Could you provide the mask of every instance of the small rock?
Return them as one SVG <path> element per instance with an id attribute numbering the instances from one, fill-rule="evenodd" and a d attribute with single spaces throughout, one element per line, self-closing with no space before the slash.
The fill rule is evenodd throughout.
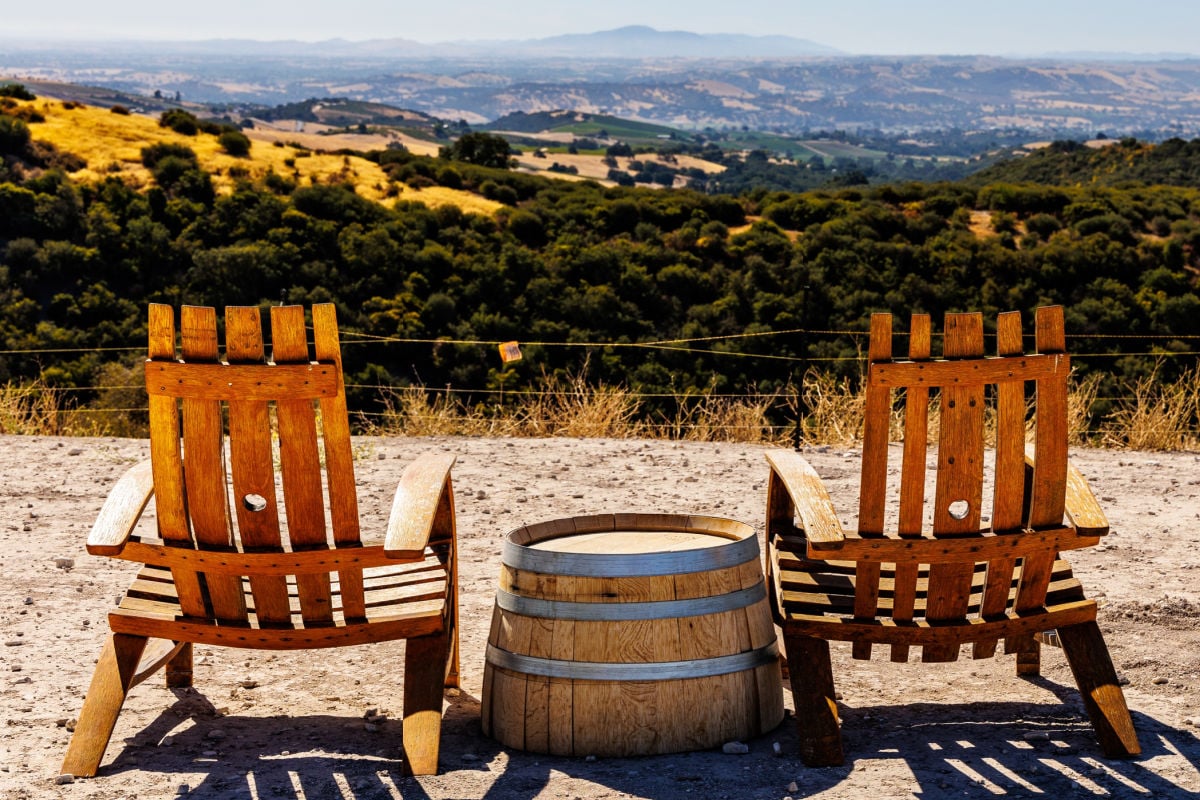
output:
<path id="1" fill-rule="evenodd" d="M 1189 726 L 1196 726 L 1196 721 L 1193 717 L 1189 717 L 1183 719 L 1183 724 Z"/>
<path id="2" fill-rule="evenodd" d="M 62 773 L 56 777 L 55 782 L 58 785 L 73 784 L 75 780 L 75 776 L 70 773 Z"/>
<path id="3" fill-rule="evenodd" d="M 724 754 L 745 754 L 749 753 L 749 746 L 744 743 L 735 741 L 724 743 L 722 750 Z"/>
<path id="4" fill-rule="evenodd" d="M 780 757 L 782 756 L 782 748 L 780 743 L 776 741 L 772 745 L 773 752 L 775 756 Z"/>
<path id="5" fill-rule="evenodd" d="M 364 730 L 372 733 L 379 731 L 379 726 L 373 723 L 368 722 L 364 724 Z"/>
<path id="6" fill-rule="evenodd" d="M 211 740 L 220 740 L 225 738 L 226 734 L 223 729 L 212 729 L 206 734 L 205 738 Z"/>
<path id="7" fill-rule="evenodd" d="M 1050 737 L 1048 732 L 1036 732 L 1028 732 L 1023 735 L 1023 739 L 1026 741 L 1049 741 Z"/>
<path id="8" fill-rule="evenodd" d="M 597 760 L 595 755 L 589 755 L 585 757 L 585 761 L 588 762 L 594 762 Z"/>
<path id="9" fill-rule="evenodd" d="M 1118 685 L 1125 686 L 1130 684 L 1130 679 L 1122 674 L 1118 674 Z"/>
<path id="10" fill-rule="evenodd" d="M 32 605 L 34 602 L 32 597 L 26 597 L 23 602 L 24 602 L 24 605 Z"/>
<path id="11" fill-rule="evenodd" d="M 20 646 L 24 644 L 25 642 L 21 640 L 7 640 L 5 643 L 6 646 L 11 647 Z"/>
<path id="12" fill-rule="evenodd" d="M 1169 678 L 1164 676 L 1157 676 L 1152 679 L 1152 684 L 1157 685 L 1165 685 L 1169 683 Z"/>
<path id="13" fill-rule="evenodd" d="M 206 757 L 214 757 L 218 755 L 218 751 L 214 750 L 206 750 L 202 751 L 202 755 Z"/>
<path id="14" fill-rule="evenodd" d="M 70 557 L 56 557 L 54 560 L 55 566 L 61 569 L 71 569 L 74 565 L 74 559 Z"/>
<path id="15" fill-rule="evenodd" d="M 241 688 L 247 689 L 251 689 L 255 688 L 259 686 L 259 681 L 251 679 L 247 679 L 240 682 Z"/>
<path id="16" fill-rule="evenodd" d="M 461 761 L 470 763 L 478 761 L 479 757 L 475 754 L 471 753 L 464 753 L 461 757 Z"/>
<path id="17" fill-rule="evenodd" d="M 799 785 L 794 781 L 789 783 L 787 790 L 790 793 L 795 793 L 799 791 Z"/>
<path id="18" fill-rule="evenodd" d="M 77 447 L 69 449 L 67 454 L 70 456 L 78 456 L 83 454 L 83 450 Z"/>

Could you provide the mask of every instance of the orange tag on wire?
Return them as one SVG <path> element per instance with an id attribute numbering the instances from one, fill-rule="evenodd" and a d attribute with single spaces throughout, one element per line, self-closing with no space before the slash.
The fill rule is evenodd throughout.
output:
<path id="1" fill-rule="evenodd" d="M 504 363 L 521 360 L 522 356 L 519 345 L 517 341 L 508 341 L 500 344 L 498 349 L 501 358 Z"/>

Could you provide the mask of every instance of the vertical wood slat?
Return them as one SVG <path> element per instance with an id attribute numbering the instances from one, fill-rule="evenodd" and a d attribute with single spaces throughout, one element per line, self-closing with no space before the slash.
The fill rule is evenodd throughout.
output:
<path id="1" fill-rule="evenodd" d="M 1067 370 L 1065 366 L 1052 377 L 1038 380 L 1036 392 L 1037 412 L 1036 421 L 1035 458 L 1028 525 L 1033 529 L 1062 524 L 1065 508 L 1067 453 Z M 1026 611 L 1043 605 L 1052 567 L 1057 554 L 1051 550 L 1027 555 L 1023 560 L 1016 604 L 1017 611 Z M 1062 306 L 1038 308 L 1036 316 L 1036 344 L 1039 354 L 1059 354 L 1065 361 L 1065 333 Z"/>
<path id="2" fill-rule="evenodd" d="M 1023 523 L 1025 412 L 1024 382 L 997 383 L 997 431 L 996 436 L 992 527 L 996 532 L 1018 531 Z M 1009 559 L 995 559 L 988 563 L 980 614 L 985 618 L 1003 613 L 1008 605 L 1015 560 Z M 1023 344 L 1020 311 L 999 314 L 997 322 L 997 357 L 1019 357 L 1023 352 Z M 996 639 L 974 643 L 973 658 L 987 658 L 995 655 Z"/>
<path id="3" fill-rule="evenodd" d="M 340 344 L 334 304 L 317 304 L 312 307 L 315 358 L 319 361 L 335 362 L 339 388 L 335 397 L 320 400 L 326 474 L 333 538 L 336 545 L 355 544 L 360 542 L 359 518 L 347 408 L 343 381 Z M 364 618 L 365 614 L 362 570 L 349 569 L 339 572 L 342 607 L 347 618 Z"/>
<path id="4" fill-rule="evenodd" d="M 981 520 L 983 454 L 984 385 L 973 380 L 965 369 L 961 380 L 942 388 L 938 465 L 933 520 L 934 537 L 978 533 Z M 974 564 L 966 563 L 932 564 L 929 571 L 927 619 L 934 621 L 958 620 L 966 617 Z M 982 314 L 946 314 L 943 356 L 949 360 L 983 357 L 984 353 Z M 923 654 L 923 661 L 952 661 L 957 659 L 959 645 L 955 644 L 927 646 Z M 967 504 L 958 518 L 950 512 L 961 503 Z"/>
<path id="5" fill-rule="evenodd" d="M 1065 500 L 1067 457 L 1066 439 L 1067 393 L 1067 369 L 1062 368 L 1052 377 L 1037 380 L 1037 408 L 1036 455 L 1033 494 L 1031 501 L 1029 525 L 1034 528 L 1062 524 Z M 1059 355 L 1065 362 L 1065 336 L 1062 306 L 1038 308 L 1036 322 L 1036 345 L 1039 353 Z"/>
<path id="6" fill-rule="evenodd" d="M 155 491 L 154 495 L 159 532 L 164 540 L 191 544 L 180 442 L 179 406 L 174 398 L 151 394 L 149 398 L 150 444 Z M 150 304 L 148 318 L 148 359 L 153 360 L 176 360 L 174 308 L 164 304 Z M 183 611 L 190 616 L 203 616 L 207 614 L 198 576 L 193 570 L 173 569 L 172 574 Z"/>
<path id="7" fill-rule="evenodd" d="M 292 546 L 299 549 L 309 546 L 327 546 L 320 466 L 320 456 L 317 443 L 315 409 L 312 400 L 281 400 L 276 404 L 279 424 L 280 458 L 285 507 Z M 299 306 L 275 306 L 270 309 L 274 363 L 305 363 L 309 361 L 303 308 Z M 302 616 L 307 624 L 332 621 L 330 578 L 326 573 L 296 576 Z"/>
<path id="8" fill-rule="evenodd" d="M 229 405 L 229 439 L 234 503 L 241 543 L 248 548 L 279 547 L 281 539 L 272 450 L 270 415 L 267 401 L 230 400 Z M 266 365 L 260 310 L 256 307 L 227 307 L 226 312 L 226 357 L 230 364 L 261 364 L 264 371 L 271 369 Z M 285 576 L 251 576 L 250 581 L 259 623 L 284 622 L 291 618 Z M 266 502 L 260 510 L 245 498 L 256 494 Z"/>
<path id="9" fill-rule="evenodd" d="M 928 427 L 928 410 L 929 388 L 924 386 L 908 386 L 905 390 L 905 423 L 901 478 L 898 534 L 902 537 L 921 535 L 923 517 Z M 894 576 L 893 619 L 900 621 L 911 621 L 914 615 L 916 588 L 919 565 L 916 561 L 896 563 Z M 931 329 L 929 315 L 915 314 L 911 317 L 908 358 L 912 361 L 927 361 L 931 354 Z M 909 646 L 905 644 L 894 644 L 891 648 L 891 661 L 896 662 L 907 662 Z"/>
<path id="10" fill-rule="evenodd" d="M 886 500 L 888 445 L 891 405 L 890 389 L 872 380 L 871 365 L 892 359 L 892 316 L 888 314 L 873 314 L 871 318 L 870 342 L 868 353 L 868 380 L 865 400 L 863 458 L 860 486 L 859 531 L 864 536 L 883 535 L 884 509 Z M 860 562 L 856 565 L 854 617 L 870 619 L 876 615 L 878 607 L 880 564 L 876 562 Z M 852 656 L 857 659 L 869 659 L 871 650 L 870 642 L 855 642 L 852 647 Z"/>
<path id="11" fill-rule="evenodd" d="M 227 548 L 233 544 L 232 528 L 229 508 L 221 405 L 219 401 L 183 398 L 184 477 L 188 498 L 188 508 L 196 541 L 199 547 Z M 181 310 L 180 324 L 183 360 L 190 363 L 216 363 L 218 359 L 217 320 L 215 311 L 212 307 L 184 306 Z M 244 621 L 247 615 L 240 577 L 206 574 L 205 581 L 215 617 L 226 620 Z"/>

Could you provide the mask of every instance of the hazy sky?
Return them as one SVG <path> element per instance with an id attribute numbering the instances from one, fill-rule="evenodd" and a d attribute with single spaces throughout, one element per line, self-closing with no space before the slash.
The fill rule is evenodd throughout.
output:
<path id="1" fill-rule="evenodd" d="M 704 33 L 782 34 L 803 38 L 851 52 L 877 54 L 954 53 L 1015 55 L 1067 51 L 1116 51 L 1142 53 L 1200 53 L 1200 3 L 1196 0 L 991 0 L 794 0 L 744 5 L 726 0 L 521 0 L 515 3 L 477 0 L 400 1 L 392 0 L 214 0 L 176 4 L 162 0 L 27 0 L 6 5 L 0 37 L 75 39 L 139 38 L 165 39 L 245 38 L 263 40 L 298 40 L 406 38 L 428 43 L 470 39 L 520 39 L 605 30 L 631 24 Z"/>

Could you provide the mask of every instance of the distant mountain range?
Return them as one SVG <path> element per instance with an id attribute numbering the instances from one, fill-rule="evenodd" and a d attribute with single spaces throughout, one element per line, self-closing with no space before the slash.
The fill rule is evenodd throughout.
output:
<path id="1" fill-rule="evenodd" d="M 479 126 L 515 112 L 531 113 L 563 109 L 695 130 L 744 128 L 781 133 L 828 130 L 873 131 L 918 136 L 927 131 L 1027 131 L 1039 138 L 1087 138 L 1099 132 L 1153 139 L 1200 136 L 1200 59 L 1119 57 L 1005 58 L 990 56 L 865 56 L 844 54 L 814 42 L 792 37 L 702 34 L 635 26 L 600 32 L 515 41 L 450 42 L 433 45 L 399 39 L 323 42 L 218 40 L 186 42 L 64 42 L 0 41 L 0 77 L 97 85 L 132 96 L 157 96 L 245 111 L 249 106 L 276 106 L 316 98 L 335 98 L 384 104 Z"/>
<path id="2" fill-rule="evenodd" d="M 103 53 L 119 52 L 136 54 L 167 53 L 183 56 L 206 55 L 235 55 L 241 57 L 303 56 L 324 58 L 361 57 L 411 59 L 499 57 L 514 58 L 642 59 L 649 58 L 797 58 L 817 56 L 844 55 L 842 51 L 807 40 L 783 35 L 757 36 L 738 34 L 701 34 L 684 31 L 662 31 L 646 26 L 627 26 L 611 30 L 524 40 L 484 40 L 454 41 L 430 44 L 399 38 L 353 41 L 334 39 L 316 42 L 227 39 L 181 41 L 91 41 L 70 43 L 86 52 Z M 5 39 L 0 33 L 0 41 L 12 52 L 64 47 L 64 42 Z"/>

